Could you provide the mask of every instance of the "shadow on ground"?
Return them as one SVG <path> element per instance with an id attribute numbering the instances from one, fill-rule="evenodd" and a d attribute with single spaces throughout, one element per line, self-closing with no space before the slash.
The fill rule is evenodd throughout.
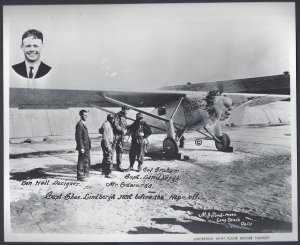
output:
<path id="1" fill-rule="evenodd" d="M 151 158 L 146 160 L 150 161 L 165 160 L 166 160 L 165 157 L 165 156 L 164 152 L 160 151 L 156 151 L 158 152 L 147 152 L 145 155 L 145 156 Z"/>
<path id="2" fill-rule="evenodd" d="M 77 165 L 75 164 L 73 165 L 50 165 L 45 168 L 36 168 L 28 171 L 20 172 L 11 172 L 10 175 L 10 179 L 13 180 L 20 181 L 34 179 L 45 179 L 49 178 L 54 179 L 60 179 L 72 181 L 77 180 L 76 175 L 77 177 Z M 90 166 L 90 171 L 101 171 L 103 165 L 99 163 L 94 165 Z"/>
<path id="3" fill-rule="evenodd" d="M 52 177 L 53 176 L 46 173 L 45 174 L 45 169 L 41 168 L 38 168 L 23 172 L 18 172 L 10 173 L 10 179 L 13 180 L 20 181 L 24 180 L 37 179 L 43 178 L 44 179 Z"/>
<path id="4" fill-rule="evenodd" d="M 183 219 L 179 220 L 175 218 L 156 218 L 150 219 L 157 224 L 166 225 L 169 227 L 176 226 L 181 226 L 190 233 L 257 233 L 280 232 L 292 232 L 292 223 L 258 216 L 250 215 L 246 213 L 229 211 L 210 210 L 198 209 L 188 207 L 172 205 L 170 207 L 177 211 L 182 211 L 186 212 L 190 215 L 190 219 Z M 170 228 L 167 230 L 141 226 L 142 227 L 136 227 L 135 230 L 128 231 L 129 234 L 163 234 L 170 233 Z"/>
<path id="5" fill-rule="evenodd" d="M 156 151 L 154 152 L 149 152 L 144 155 L 147 157 L 148 157 L 150 158 L 146 160 L 149 161 L 157 161 L 161 160 L 166 161 L 174 161 L 174 159 L 174 158 L 168 158 L 164 152 L 162 151 Z M 175 160 L 184 160 L 182 159 L 184 155 L 185 154 L 181 153 L 179 154 L 178 154 L 177 158 L 175 158 Z"/>
<path id="6" fill-rule="evenodd" d="M 74 150 L 56 150 L 54 151 L 42 151 L 30 152 L 14 154 L 10 154 L 9 157 L 11 159 L 28 158 L 40 157 L 51 156 L 59 154 L 66 154 L 73 153 L 77 152 Z"/>

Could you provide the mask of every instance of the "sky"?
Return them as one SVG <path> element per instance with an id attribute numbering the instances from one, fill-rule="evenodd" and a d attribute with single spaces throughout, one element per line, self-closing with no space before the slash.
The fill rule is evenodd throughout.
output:
<path id="1" fill-rule="evenodd" d="M 44 33 L 44 47 L 42 53 L 42 61 L 52 67 L 51 84 L 54 88 L 97 89 L 151 90 L 165 86 L 194 83 L 247 78 L 281 74 L 285 71 L 290 71 L 294 61 L 295 27 L 294 3 L 201 3 L 179 4 L 136 4 L 114 5 L 57 5 L 23 6 L 4 6 L 4 71 L 8 70 L 11 66 L 24 60 L 24 56 L 20 48 L 22 34 L 29 29 L 38 29 Z"/>

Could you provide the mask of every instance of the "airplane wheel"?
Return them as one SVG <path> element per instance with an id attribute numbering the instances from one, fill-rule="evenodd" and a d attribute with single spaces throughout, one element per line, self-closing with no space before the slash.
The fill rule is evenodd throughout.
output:
<path id="1" fill-rule="evenodd" d="M 178 155 L 178 146 L 175 140 L 171 138 L 165 138 L 163 142 L 163 149 L 165 153 L 166 157 L 166 158 L 171 159 L 173 159 L 177 157 Z"/>
<path id="2" fill-rule="evenodd" d="M 222 141 L 220 142 L 215 141 L 215 145 L 218 150 L 221 151 L 226 151 L 230 146 L 230 138 L 227 134 L 223 133 L 221 137 L 217 137 Z"/>

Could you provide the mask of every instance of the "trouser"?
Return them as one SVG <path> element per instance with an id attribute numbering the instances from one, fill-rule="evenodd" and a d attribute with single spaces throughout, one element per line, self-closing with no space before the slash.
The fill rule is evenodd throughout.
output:
<path id="1" fill-rule="evenodd" d="M 131 147 L 129 153 L 130 167 L 133 167 L 135 160 L 137 160 L 139 165 L 139 168 L 143 163 L 145 152 L 145 145 L 142 143 L 136 143 L 132 142 Z"/>
<path id="2" fill-rule="evenodd" d="M 106 147 L 104 142 L 102 139 L 101 144 L 102 149 L 103 153 L 102 168 L 102 170 L 105 175 L 109 175 L 111 173 L 112 159 L 112 145 L 111 143 L 110 148 Z"/>
<path id="3" fill-rule="evenodd" d="M 78 151 L 78 156 L 77 173 L 77 178 L 78 180 L 82 180 L 86 177 L 89 177 L 90 161 L 90 150 L 85 150 L 84 154 L 83 152 L 82 154 L 81 151 Z"/>
<path id="4" fill-rule="evenodd" d="M 113 156 L 111 157 L 114 157 L 114 153 L 116 153 L 116 160 L 117 168 L 121 168 L 120 167 L 122 163 L 122 159 L 123 147 L 123 141 L 122 137 L 117 139 L 116 139 L 115 143 L 114 141 L 112 152 L 113 150 Z"/>

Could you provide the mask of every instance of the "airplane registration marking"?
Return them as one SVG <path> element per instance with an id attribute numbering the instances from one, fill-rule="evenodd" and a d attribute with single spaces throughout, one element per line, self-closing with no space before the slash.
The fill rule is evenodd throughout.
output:
<path id="1" fill-rule="evenodd" d="M 207 103 L 206 102 L 203 98 L 202 100 L 197 100 L 185 101 L 184 106 L 184 110 L 189 111 L 195 111 L 200 109 L 204 109 Z"/>

